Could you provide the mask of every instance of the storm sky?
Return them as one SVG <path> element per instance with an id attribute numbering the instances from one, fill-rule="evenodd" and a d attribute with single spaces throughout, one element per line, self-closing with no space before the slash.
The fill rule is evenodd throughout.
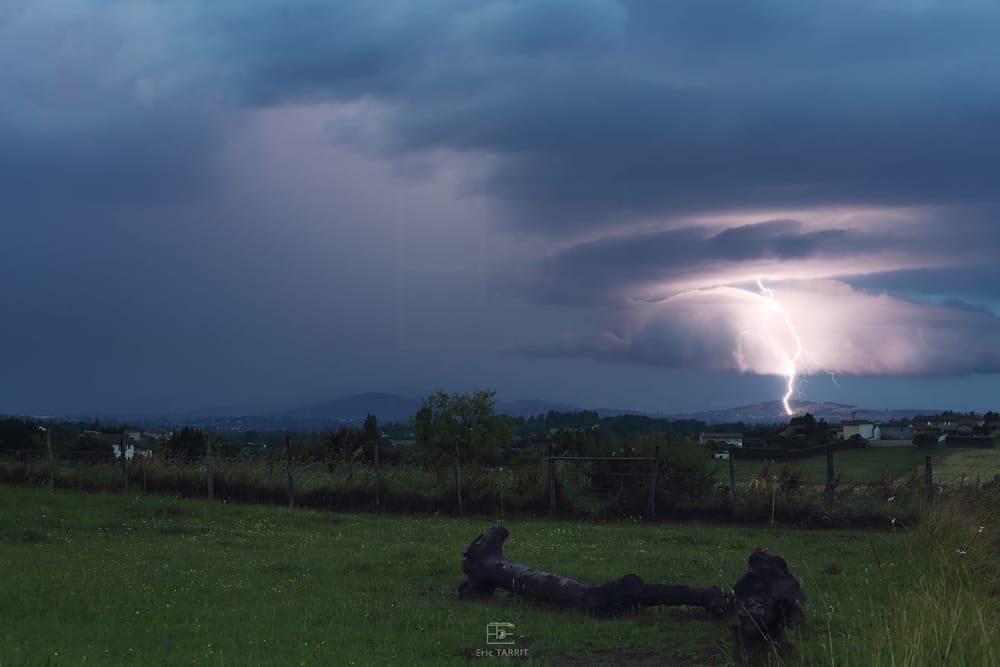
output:
<path id="1" fill-rule="evenodd" d="M 790 367 L 803 376 L 795 397 L 881 407 L 1000 409 L 1000 7 L 993 2 L 844 0 L 835 3 L 591 0 L 398 0 L 161 2 L 76 0 L 4 0 L 0 13 L 0 413 L 169 412 L 213 408 L 255 412 L 375 390 L 408 395 L 491 387 L 504 399 L 527 398 L 675 413 L 780 399 Z"/>

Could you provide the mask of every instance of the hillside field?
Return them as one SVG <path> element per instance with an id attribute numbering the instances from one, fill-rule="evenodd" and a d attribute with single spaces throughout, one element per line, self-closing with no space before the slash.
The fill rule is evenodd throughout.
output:
<path id="1" fill-rule="evenodd" d="M 0 491 L 0 566 L 7 575 L 0 580 L 0 665 L 438 665 L 478 663 L 477 651 L 487 650 L 486 625 L 494 621 L 514 624 L 515 644 L 528 654 L 509 661 L 543 665 L 622 664 L 659 665 L 718 665 L 733 662 L 729 630 L 698 609 L 653 608 L 619 620 L 598 620 L 507 599 L 460 603 L 455 594 L 463 548 L 492 523 L 488 517 L 468 518 L 331 513 L 264 506 L 240 506 L 155 496 L 102 494 L 3 487 Z M 771 660 L 791 664 L 902 664 L 947 664 L 997 664 L 996 598 L 982 593 L 981 586 L 1000 585 L 995 568 L 996 522 L 977 533 L 978 514 L 919 531 L 812 530 L 689 523 L 585 523 L 532 520 L 508 521 L 507 556 L 537 568 L 597 583 L 632 571 L 648 582 L 730 586 L 745 572 L 746 558 L 754 547 L 765 546 L 786 558 L 808 596 L 808 620 L 790 634 L 796 655 Z M 963 561 L 954 557 L 957 543 L 967 554 Z"/>
<path id="2" fill-rule="evenodd" d="M 989 480 L 1000 473 L 1000 449 L 972 449 L 946 448 L 940 445 L 926 448 L 910 447 L 888 448 L 871 447 L 860 449 L 835 452 L 834 459 L 835 473 L 840 474 L 842 483 L 855 484 L 864 484 L 884 477 L 890 480 L 902 481 L 913 476 L 923 477 L 925 457 L 931 456 L 934 479 L 942 482 L 975 484 Z M 803 473 L 808 481 L 814 484 L 824 484 L 826 477 L 826 458 L 824 453 L 810 458 L 789 462 L 789 469 Z M 736 472 L 738 481 L 746 481 L 759 474 L 765 463 L 761 461 L 740 460 L 737 449 Z M 772 474 L 776 474 L 781 466 L 780 462 L 771 466 Z M 721 480 L 728 473 L 720 471 L 719 476 Z"/>

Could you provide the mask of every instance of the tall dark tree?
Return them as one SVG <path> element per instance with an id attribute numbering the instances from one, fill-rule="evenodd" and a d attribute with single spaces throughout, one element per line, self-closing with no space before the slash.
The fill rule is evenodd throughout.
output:
<path id="1" fill-rule="evenodd" d="M 360 461 L 364 452 L 364 432 L 355 428 L 342 427 L 336 431 L 329 433 L 325 438 L 326 459 L 331 465 L 356 462 Z"/>
<path id="2" fill-rule="evenodd" d="M 368 414 L 364 422 L 362 431 L 364 440 L 364 453 L 366 461 L 372 462 L 375 458 L 375 451 L 380 445 L 381 436 L 376 416 L 372 414 Z"/>
<path id="3" fill-rule="evenodd" d="M 185 425 L 180 431 L 173 431 L 166 444 L 165 448 L 169 456 L 190 461 L 202 458 L 206 451 L 206 436 L 202 431 Z"/>
<path id="4" fill-rule="evenodd" d="M 7 453 L 18 453 L 25 454 L 35 451 L 43 451 L 43 442 L 40 430 L 37 425 L 27 419 L 11 418 L 1 418 L 0 423 L 0 452 Z"/>
<path id="5" fill-rule="evenodd" d="M 93 431 L 86 431 L 74 439 L 64 453 L 65 457 L 74 462 L 87 463 L 103 462 L 111 460 L 114 452 L 112 444 L 98 433 Z"/>
<path id="6" fill-rule="evenodd" d="M 791 426 L 800 428 L 806 440 L 816 443 L 821 443 L 828 440 L 828 430 L 829 426 L 824 419 L 817 420 L 810 412 L 803 415 L 791 418 L 790 423 Z"/>

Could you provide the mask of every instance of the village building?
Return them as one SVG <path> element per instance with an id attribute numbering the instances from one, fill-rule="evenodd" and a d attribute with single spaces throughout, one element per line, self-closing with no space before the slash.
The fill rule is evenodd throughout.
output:
<path id="1" fill-rule="evenodd" d="M 898 421 L 891 421 L 880 425 L 880 439 L 885 440 L 904 440 L 908 441 L 912 440 L 914 433 L 914 428 L 912 422 L 900 420 Z"/>
<path id="2" fill-rule="evenodd" d="M 703 432 L 699 435 L 699 444 L 705 445 L 706 444 L 721 445 L 729 447 L 736 447 L 741 448 L 743 445 L 743 434 L 734 432 L 709 433 Z"/>
<path id="3" fill-rule="evenodd" d="M 844 439 L 849 439 L 855 436 L 859 436 L 866 440 L 877 440 L 881 438 L 881 429 L 879 425 L 867 420 L 848 420 L 841 423 Z"/>

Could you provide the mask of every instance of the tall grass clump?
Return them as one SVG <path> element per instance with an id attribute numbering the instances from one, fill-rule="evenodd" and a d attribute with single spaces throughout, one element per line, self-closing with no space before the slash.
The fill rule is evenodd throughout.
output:
<path id="1" fill-rule="evenodd" d="M 1000 515 L 997 511 L 1000 492 L 941 495 L 905 537 L 911 558 L 890 568 L 872 544 L 872 586 L 882 589 L 881 596 L 871 596 L 867 615 L 871 622 L 866 631 L 850 637 L 828 637 L 828 664 L 862 664 L 902 666 L 943 665 L 998 665 L 1000 661 L 1000 566 L 996 558 L 1000 550 Z"/>

